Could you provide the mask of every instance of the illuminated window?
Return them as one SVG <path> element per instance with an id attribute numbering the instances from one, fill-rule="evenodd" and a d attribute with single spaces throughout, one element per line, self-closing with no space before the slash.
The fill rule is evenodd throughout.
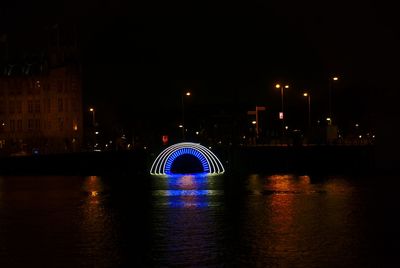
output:
<path id="1" fill-rule="evenodd" d="M 15 104 L 16 112 L 20 114 L 21 112 L 22 114 L 22 101 L 16 101 Z"/>
<path id="2" fill-rule="evenodd" d="M 4 101 L 0 101 L 0 114 L 5 114 L 5 102 Z"/>
<path id="3" fill-rule="evenodd" d="M 15 132 L 15 120 L 10 120 L 10 130 L 11 132 Z"/>
<path id="4" fill-rule="evenodd" d="M 68 112 L 68 99 L 64 99 L 64 104 L 63 102 L 64 106 L 63 104 L 65 112 Z"/>
<path id="5" fill-rule="evenodd" d="M 47 113 L 50 113 L 51 109 L 51 100 L 49 97 L 46 101 L 46 109 Z"/>
<path id="6" fill-rule="evenodd" d="M 34 120 L 33 119 L 29 119 L 28 122 L 28 129 L 31 130 L 33 129 L 34 125 Z"/>
<path id="7" fill-rule="evenodd" d="M 35 113 L 40 113 L 40 100 L 36 100 L 35 103 Z"/>
<path id="8" fill-rule="evenodd" d="M 3 96 L 4 94 L 5 89 L 6 91 L 6 82 L 4 81 L 5 82 L 0 81 L 0 96 Z"/>
<path id="9" fill-rule="evenodd" d="M 63 130 L 64 125 L 64 121 L 63 118 L 58 118 L 58 124 L 59 130 Z"/>
<path id="10" fill-rule="evenodd" d="M 58 80 L 57 83 L 57 90 L 59 93 L 63 92 L 64 86 L 64 84 L 62 80 Z"/>
<path id="11" fill-rule="evenodd" d="M 9 104 L 9 114 L 14 114 L 15 112 L 15 102 L 14 101 L 10 101 Z"/>
<path id="12" fill-rule="evenodd" d="M 15 94 L 18 95 L 22 95 L 22 87 L 20 83 L 16 88 L 15 90 Z"/>
<path id="13" fill-rule="evenodd" d="M 22 131 L 23 127 L 21 118 L 20 120 L 19 118 L 17 121 L 17 129 L 18 131 Z"/>
<path id="14" fill-rule="evenodd" d="M 28 113 L 33 113 L 34 109 L 33 101 L 31 100 L 29 100 L 28 103 Z"/>
<path id="15" fill-rule="evenodd" d="M 36 119 L 35 122 L 35 129 L 39 130 L 40 128 L 40 119 Z"/>
<path id="16" fill-rule="evenodd" d="M 27 88 L 27 93 L 28 95 L 32 95 L 33 93 L 34 85 L 34 81 L 30 80 L 32 81 L 29 81 L 29 84 Z"/>
<path id="17" fill-rule="evenodd" d="M 14 94 L 15 96 L 15 89 L 12 85 L 9 89 L 9 95 L 13 96 Z"/>

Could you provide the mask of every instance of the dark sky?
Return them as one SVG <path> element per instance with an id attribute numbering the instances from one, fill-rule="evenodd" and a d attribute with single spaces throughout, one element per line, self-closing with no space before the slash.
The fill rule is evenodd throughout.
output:
<path id="1" fill-rule="evenodd" d="M 342 108 L 342 114 L 354 114 L 354 121 L 358 117 L 367 117 L 374 112 L 373 104 L 375 95 L 392 89 L 398 69 L 399 23 L 392 4 L 381 1 L 337 1 L 316 3 L 308 1 L 275 1 L 269 4 L 263 1 L 229 2 L 171 2 L 131 3 L 136 1 L 111 0 L 72 1 L 24 1 L 20 0 L 2 4 L 0 16 L 0 31 L 13 35 L 32 34 L 46 26 L 57 24 L 66 26 L 77 25 L 84 75 L 85 105 L 93 104 L 99 107 L 99 114 L 107 121 L 128 121 L 132 118 L 152 114 L 168 116 L 179 112 L 181 91 L 185 88 L 191 88 L 195 94 L 192 99 L 193 105 L 206 107 L 210 104 L 243 106 L 266 105 L 274 109 L 279 108 L 279 95 L 273 87 L 274 81 L 287 81 L 291 86 L 291 91 L 287 93 L 287 103 L 295 110 L 302 109 L 298 95 L 306 88 L 313 92 L 315 111 L 326 111 L 327 99 L 327 81 L 332 74 L 342 77 L 335 96 L 337 105 Z"/>

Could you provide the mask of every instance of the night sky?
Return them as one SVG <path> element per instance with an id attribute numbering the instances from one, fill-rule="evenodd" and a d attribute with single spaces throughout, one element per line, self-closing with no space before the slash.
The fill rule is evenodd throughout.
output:
<path id="1" fill-rule="evenodd" d="M 337 75 L 341 77 L 340 83 L 335 84 L 334 105 L 337 115 L 342 118 L 349 117 L 349 121 L 364 120 L 367 124 L 370 118 L 377 117 L 374 102 L 377 95 L 388 95 L 394 88 L 398 60 L 399 30 L 394 7 L 382 2 L 354 2 L 338 1 L 327 3 L 315 3 L 302 1 L 266 3 L 259 1 L 247 1 L 245 5 L 233 2 L 217 3 L 211 2 L 157 2 L 133 4 L 128 1 L 60 1 L 56 3 L 41 1 L 12 1 L 2 4 L 0 16 L 0 32 L 15 37 L 17 47 L 27 49 L 40 46 L 40 40 L 34 37 L 43 34 L 43 29 L 58 25 L 62 28 L 76 27 L 84 78 L 84 108 L 93 105 L 97 107 L 98 118 L 106 124 L 118 123 L 128 125 L 137 121 L 159 120 L 153 122 L 178 121 L 180 114 L 181 92 L 189 87 L 194 93 L 189 105 L 197 112 L 222 113 L 226 110 L 238 109 L 248 110 L 257 105 L 263 105 L 277 112 L 280 106 L 280 95 L 273 86 L 275 82 L 284 81 L 292 86 L 285 96 L 286 106 L 294 116 L 305 109 L 305 101 L 300 94 L 306 89 L 311 91 L 313 98 L 313 111 L 316 117 L 326 112 L 327 104 L 328 81 L 330 76 Z"/>

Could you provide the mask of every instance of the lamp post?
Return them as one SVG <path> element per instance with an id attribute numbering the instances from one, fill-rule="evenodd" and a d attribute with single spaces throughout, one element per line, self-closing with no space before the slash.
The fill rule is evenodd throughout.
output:
<path id="1" fill-rule="evenodd" d="M 264 106 L 256 106 L 255 110 L 253 111 L 248 111 L 247 114 L 250 115 L 255 115 L 255 119 L 256 120 L 252 121 L 253 126 L 254 124 L 256 128 L 255 130 L 256 132 L 256 137 L 258 140 L 260 132 L 259 123 L 259 119 L 258 112 L 261 111 L 265 111 L 266 109 L 266 107 Z"/>
<path id="2" fill-rule="evenodd" d="M 303 93 L 303 96 L 306 97 L 307 97 L 308 103 L 308 126 L 310 130 L 311 126 L 311 94 L 307 92 Z"/>
<path id="3" fill-rule="evenodd" d="M 96 126 L 95 115 L 95 109 L 92 107 L 90 107 L 89 110 L 92 114 L 92 122 L 94 128 Z"/>
<path id="4" fill-rule="evenodd" d="M 289 87 L 289 85 L 282 85 L 278 83 L 275 86 L 276 89 L 280 89 L 281 95 L 281 110 L 282 116 L 280 118 L 282 121 L 282 136 L 284 135 L 285 131 L 285 122 L 284 105 L 284 89 L 288 89 Z"/>
<path id="5" fill-rule="evenodd" d="M 182 140 L 185 141 L 185 127 L 186 129 L 185 122 L 185 107 L 184 102 L 185 96 L 191 96 L 191 92 L 189 91 L 187 91 L 182 94 L 181 95 L 182 112 Z"/>
<path id="6" fill-rule="evenodd" d="M 95 109 L 92 107 L 90 107 L 89 110 L 92 114 L 92 118 L 93 132 L 93 150 L 95 149 L 96 143 L 96 139 L 97 141 L 96 137 L 97 133 L 96 132 L 96 128 L 95 113 Z"/>
<path id="7" fill-rule="evenodd" d="M 332 110 L 332 83 L 339 80 L 340 79 L 336 76 L 332 77 L 329 81 L 329 112 L 328 117 L 329 115 L 330 120 L 327 121 L 329 122 L 327 123 L 332 124 L 333 119 Z"/>

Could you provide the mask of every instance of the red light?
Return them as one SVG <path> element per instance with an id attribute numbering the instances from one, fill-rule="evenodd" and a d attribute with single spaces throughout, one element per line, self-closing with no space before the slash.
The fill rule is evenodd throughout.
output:
<path id="1" fill-rule="evenodd" d="M 163 145 L 169 144 L 168 143 L 168 135 L 163 135 L 162 138 Z"/>

